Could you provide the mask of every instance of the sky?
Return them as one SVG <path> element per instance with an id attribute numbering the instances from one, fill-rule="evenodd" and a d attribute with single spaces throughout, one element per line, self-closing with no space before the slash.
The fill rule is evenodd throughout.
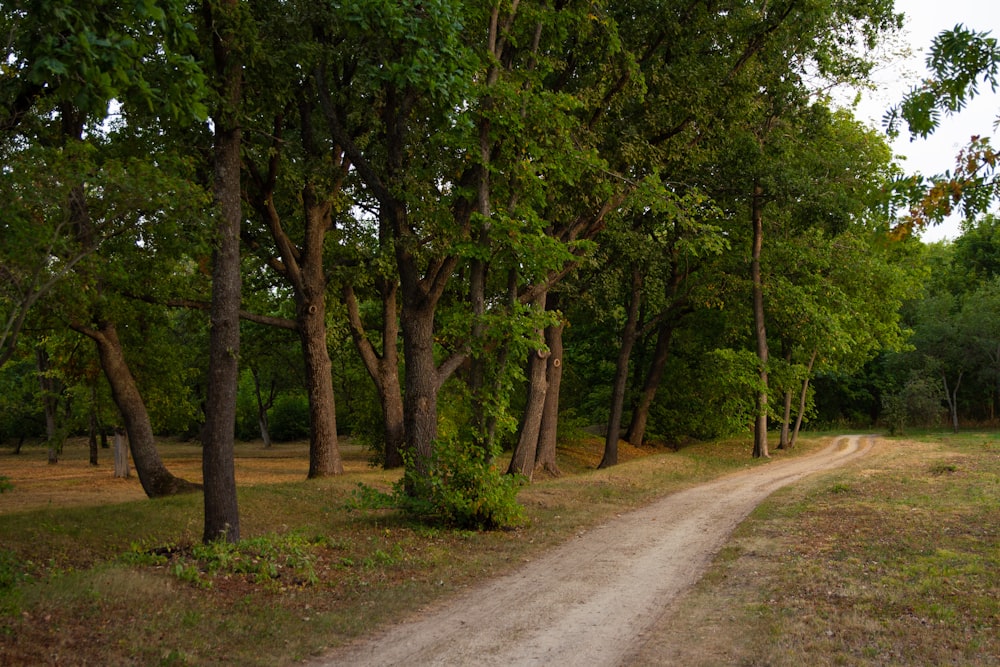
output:
<path id="1" fill-rule="evenodd" d="M 888 63 L 874 74 L 877 90 L 864 92 L 856 115 L 881 129 L 881 117 L 887 109 L 900 101 L 905 93 L 927 75 L 925 59 L 934 36 L 960 23 L 978 32 L 989 31 L 1000 40 L 1000 1 L 990 0 L 895 0 L 896 10 L 907 15 L 902 38 L 912 49 L 913 55 L 905 61 Z M 927 176 L 954 169 L 956 155 L 973 135 L 1000 137 L 1000 130 L 993 127 L 1000 112 L 1000 92 L 994 93 L 987 87 L 980 87 L 980 94 L 958 115 L 943 118 L 941 125 L 928 139 L 910 139 L 904 131 L 892 145 L 895 154 L 907 158 L 901 162 L 907 173 L 919 172 Z M 921 234 L 922 240 L 929 242 L 956 238 L 959 234 L 959 218 L 955 216 L 941 224 L 931 227 Z"/>

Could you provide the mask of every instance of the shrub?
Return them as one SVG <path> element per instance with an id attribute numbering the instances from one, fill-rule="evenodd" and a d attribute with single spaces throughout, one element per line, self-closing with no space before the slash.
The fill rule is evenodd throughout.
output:
<path id="1" fill-rule="evenodd" d="M 310 422 L 308 398 L 303 395 L 284 394 L 276 399 L 274 406 L 269 413 L 270 417 L 270 430 L 273 440 L 280 441 L 289 441 L 302 439 L 308 437 L 310 430 Z"/>
<path id="2" fill-rule="evenodd" d="M 434 454 L 426 465 L 426 471 L 418 471 L 410 455 L 405 455 L 406 471 L 402 479 L 396 483 L 391 494 L 384 494 L 363 485 L 355 492 L 352 505 L 356 507 L 376 508 L 397 507 L 422 522 L 456 528 L 478 530 L 502 529 L 515 527 L 524 521 L 523 509 L 515 497 L 523 481 L 522 477 L 503 474 L 491 464 L 491 457 L 480 448 L 468 445 L 456 437 L 435 440 Z"/>

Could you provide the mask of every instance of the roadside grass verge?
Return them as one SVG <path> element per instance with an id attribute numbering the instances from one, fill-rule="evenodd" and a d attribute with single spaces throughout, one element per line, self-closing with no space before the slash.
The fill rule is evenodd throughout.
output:
<path id="1" fill-rule="evenodd" d="M 238 547 L 200 546 L 202 503 L 199 495 L 82 506 L 53 503 L 43 509 L 0 513 L 0 664 L 274 665 L 294 663 L 411 614 L 451 592 L 517 567 L 541 550 L 663 494 L 757 463 L 749 460 L 750 444 L 740 440 L 696 444 L 675 451 L 622 447 L 623 464 L 598 472 L 602 439 L 586 437 L 559 447 L 563 477 L 537 480 L 518 494 L 530 521 L 518 530 L 489 532 L 445 530 L 413 523 L 394 510 L 350 509 L 359 484 L 388 491 L 399 475 L 359 465 L 343 477 L 241 486 L 239 493 L 243 542 Z M 161 447 L 168 468 L 191 464 L 189 447 Z M 28 485 L 19 483 L 16 467 L 22 459 L 4 456 L 2 463 L 16 490 Z M 829 441 L 825 436 L 804 439 L 792 455 L 809 452 Z M 347 447 L 347 455 L 362 460 L 366 453 Z M 67 478 L 59 484 L 80 485 L 80 480 Z M 184 460 L 171 461 L 173 450 Z"/>
<path id="2" fill-rule="evenodd" d="M 739 529 L 693 592 L 662 618 L 635 664 L 735 665 L 1000 665 L 1000 455 L 1000 436 L 994 433 L 965 433 L 957 435 L 922 435 L 920 441 L 902 438 L 884 439 L 874 453 L 849 466 L 781 490 L 763 503 Z"/>

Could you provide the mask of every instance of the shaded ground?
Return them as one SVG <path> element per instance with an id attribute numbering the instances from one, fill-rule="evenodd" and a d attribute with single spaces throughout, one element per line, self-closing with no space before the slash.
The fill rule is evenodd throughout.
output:
<path id="1" fill-rule="evenodd" d="M 836 467 L 871 451 L 875 439 L 865 436 L 844 436 L 817 454 L 753 468 L 670 496 L 579 536 L 511 574 L 478 587 L 403 624 L 391 627 L 374 637 L 349 645 L 312 664 L 316 667 L 340 665 L 557 665 L 566 664 L 615 665 L 631 663 L 645 648 L 646 633 L 703 574 L 734 528 L 771 492 L 812 473 Z"/>

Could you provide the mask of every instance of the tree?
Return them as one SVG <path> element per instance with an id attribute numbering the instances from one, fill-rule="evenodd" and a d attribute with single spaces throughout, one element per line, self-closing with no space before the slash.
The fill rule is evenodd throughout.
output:
<path id="1" fill-rule="evenodd" d="M 213 118 L 214 128 L 213 189 L 217 215 L 215 244 L 212 255 L 212 295 L 206 418 L 203 431 L 204 523 L 203 541 L 236 542 L 241 538 L 233 459 L 238 378 L 240 305 L 241 301 L 240 230 L 242 219 L 240 165 L 242 126 L 240 114 L 242 100 L 244 29 L 240 19 L 244 17 L 238 0 L 209 1 L 205 3 L 206 25 L 213 55 L 214 81 L 217 97 Z"/>
<path id="2" fill-rule="evenodd" d="M 98 123 L 107 116 L 109 102 L 114 99 L 155 106 L 170 118 L 204 117 L 202 72 L 185 51 L 193 38 L 184 3 L 173 0 L 124 6 L 104 1 L 82 4 L 63 1 L 39 2 L 30 1 L 5 3 L 0 11 L 0 31 L 8 37 L 8 53 L 0 83 L 0 151 L 9 169 L 4 171 L 2 185 L 10 213 L 0 225 L 5 240 L 0 255 L 0 316 L 0 365 L 10 358 L 28 311 L 101 242 L 100 234 L 91 238 L 89 245 L 81 245 L 70 226 L 72 218 L 53 214 L 67 199 L 64 189 L 78 187 L 87 171 L 75 146 L 64 141 L 39 141 L 51 120 L 64 122 L 63 133 L 73 137 L 73 125 L 90 119 Z"/>
<path id="3" fill-rule="evenodd" d="M 896 135 L 905 122 L 911 135 L 925 137 L 934 132 L 942 116 L 960 113 L 970 99 L 977 95 L 981 84 L 996 90 L 1000 81 L 1000 47 L 990 32 L 977 32 L 959 24 L 953 28 L 942 32 L 933 39 L 926 63 L 932 76 L 910 90 L 901 102 L 886 113 L 884 122 L 890 135 Z M 941 220 L 960 204 L 966 218 L 970 219 L 987 210 L 1000 196 L 1000 179 L 996 178 L 997 153 L 987 137 L 971 137 L 969 144 L 957 155 L 954 173 L 948 171 L 927 179 L 917 176 L 913 179 L 918 186 L 916 200 L 911 206 L 908 218 L 901 222 L 901 231 L 905 232 Z"/>

